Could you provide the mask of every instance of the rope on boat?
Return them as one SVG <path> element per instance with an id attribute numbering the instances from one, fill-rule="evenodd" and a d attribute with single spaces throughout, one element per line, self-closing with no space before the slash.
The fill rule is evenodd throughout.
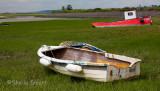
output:
<path id="1" fill-rule="evenodd" d="M 53 57 L 54 58 L 56 57 L 54 56 L 52 50 L 51 53 Z"/>
<path id="2" fill-rule="evenodd" d="M 60 65 L 57 61 L 58 68 L 60 69 Z"/>
<path id="3" fill-rule="evenodd" d="M 85 64 L 83 63 L 76 63 L 75 59 L 74 61 L 75 62 L 70 64 L 73 64 L 80 65 L 83 70 L 83 68 L 82 64 Z M 67 64 L 67 63 L 66 62 L 66 64 Z"/>
<path id="4" fill-rule="evenodd" d="M 86 48 L 88 49 L 86 50 L 89 50 L 101 52 L 106 53 L 106 51 L 100 49 L 92 45 L 86 43 L 82 43 L 69 41 L 65 41 L 61 43 L 60 46 L 66 46 L 72 48 L 72 47 L 75 48 L 83 48 L 81 49 Z"/>

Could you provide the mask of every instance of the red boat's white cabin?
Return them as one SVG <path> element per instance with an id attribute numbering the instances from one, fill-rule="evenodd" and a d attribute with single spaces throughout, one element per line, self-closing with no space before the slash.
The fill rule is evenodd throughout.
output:
<path id="1" fill-rule="evenodd" d="M 125 20 L 138 18 L 136 16 L 136 11 L 126 11 L 125 13 L 124 11 L 125 19 Z"/>

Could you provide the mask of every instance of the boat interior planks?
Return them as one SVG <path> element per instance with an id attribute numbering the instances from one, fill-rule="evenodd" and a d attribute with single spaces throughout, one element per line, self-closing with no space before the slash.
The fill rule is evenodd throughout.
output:
<path id="1" fill-rule="evenodd" d="M 71 60 L 85 62 L 101 63 L 105 63 L 109 65 L 114 65 L 122 68 L 129 67 L 131 63 L 116 59 L 110 58 L 105 57 L 104 53 L 98 53 L 90 51 L 86 51 L 77 49 L 69 48 L 64 48 L 56 50 L 52 50 L 44 52 L 43 53 L 44 55 L 55 58 L 65 60 Z M 52 56 L 53 55 L 55 56 Z"/>

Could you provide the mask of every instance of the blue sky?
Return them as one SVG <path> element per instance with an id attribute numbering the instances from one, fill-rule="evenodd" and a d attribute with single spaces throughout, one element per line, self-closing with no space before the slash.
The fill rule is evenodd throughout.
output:
<path id="1" fill-rule="evenodd" d="M 68 6 L 66 5 L 71 4 L 74 10 L 75 9 L 85 9 L 102 8 L 121 8 L 127 6 L 131 7 L 134 6 L 138 6 L 140 3 L 143 6 L 156 5 L 160 5 L 160 0 L 0 0 L 0 12 L 28 12 L 32 11 L 47 10 L 52 10 L 61 9 L 62 6 Z"/>

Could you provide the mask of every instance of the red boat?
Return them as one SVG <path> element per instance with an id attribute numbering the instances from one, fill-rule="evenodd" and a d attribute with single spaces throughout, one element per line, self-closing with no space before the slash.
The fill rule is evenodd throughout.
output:
<path id="1" fill-rule="evenodd" d="M 147 25 L 151 25 L 152 23 L 151 16 L 145 17 L 141 17 L 137 18 L 136 14 L 137 16 L 136 11 L 126 11 L 125 13 L 124 11 L 125 19 L 125 20 L 118 21 L 112 22 L 106 22 L 92 23 L 93 27 L 111 27 L 126 26 L 132 26 Z"/>
<path id="2" fill-rule="evenodd" d="M 152 23 L 151 16 L 147 16 L 149 17 L 145 17 L 132 19 L 125 20 L 112 22 L 106 22 L 92 23 L 93 27 L 111 27 L 124 26 L 133 26 L 146 25 L 151 25 Z"/>

